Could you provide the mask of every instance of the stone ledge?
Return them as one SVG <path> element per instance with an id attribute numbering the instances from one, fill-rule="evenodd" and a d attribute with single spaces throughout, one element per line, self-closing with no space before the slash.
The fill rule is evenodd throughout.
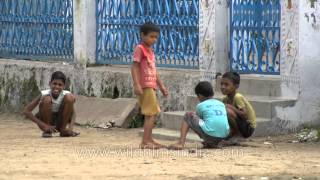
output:
<path id="1" fill-rule="evenodd" d="M 23 60 L 0 59 L 0 103 L 1 111 L 20 112 L 25 105 L 38 95 L 40 90 L 48 89 L 51 75 L 53 72 L 58 70 L 64 72 L 67 77 L 67 85 L 69 90 L 76 94 L 92 97 L 105 98 L 135 98 L 133 91 L 129 66 L 105 66 L 82 68 L 77 67 L 77 64 L 58 62 L 43 62 Z M 193 90 L 195 85 L 199 80 L 201 76 L 200 71 L 194 70 L 181 70 L 158 68 L 163 81 L 169 90 L 170 94 L 168 98 L 164 98 L 159 94 L 159 101 L 163 112 L 164 111 L 186 110 L 186 100 L 188 95 L 193 94 Z"/>

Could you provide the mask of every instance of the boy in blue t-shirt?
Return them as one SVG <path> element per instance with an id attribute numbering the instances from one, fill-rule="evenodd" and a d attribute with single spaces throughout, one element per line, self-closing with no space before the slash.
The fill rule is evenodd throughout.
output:
<path id="1" fill-rule="evenodd" d="M 180 133 L 180 137 L 179 142 L 168 147 L 171 149 L 180 150 L 184 148 L 187 134 L 190 127 L 196 134 L 198 134 L 200 138 L 204 140 L 203 144 L 205 148 L 210 148 L 217 147 L 218 143 L 229 136 L 230 128 L 228 122 L 226 109 L 225 105 L 221 102 L 217 100 L 213 99 L 214 92 L 211 83 L 204 81 L 199 83 L 195 88 L 195 92 L 200 102 L 196 108 L 196 114 L 191 112 L 187 112 L 184 117 L 184 121 L 182 123 Z"/>

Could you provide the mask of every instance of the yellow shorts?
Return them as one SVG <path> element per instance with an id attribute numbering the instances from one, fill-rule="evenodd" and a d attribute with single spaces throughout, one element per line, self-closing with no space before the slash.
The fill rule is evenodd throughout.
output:
<path id="1" fill-rule="evenodd" d="M 157 99 L 155 90 L 152 88 L 144 88 L 143 91 L 143 95 L 139 96 L 138 99 L 142 114 L 148 116 L 154 116 L 159 114 L 160 112 L 160 107 Z"/>

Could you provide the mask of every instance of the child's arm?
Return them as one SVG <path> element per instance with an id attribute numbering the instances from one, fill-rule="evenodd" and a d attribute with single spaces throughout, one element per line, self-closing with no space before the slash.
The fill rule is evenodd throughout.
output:
<path id="1" fill-rule="evenodd" d="M 41 99 L 41 95 L 40 95 L 25 107 L 23 113 L 26 117 L 38 125 L 41 130 L 45 132 L 57 132 L 57 131 L 54 126 L 51 126 L 43 122 L 33 115 L 32 111 L 34 110 L 37 105 L 39 105 Z"/>
<path id="2" fill-rule="evenodd" d="M 248 114 L 246 108 L 238 108 L 237 110 L 239 111 L 237 112 L 242 119 L 246 119 L 247 121 L 248 117 Z"/>
<path id="3" fill-rule="evenodd" d="M 159 73 L 158 75 L 158 71 L 156 75 L 157 81 L 157 85 L 159 86 L 160 90 L 165 97 L 168 96 L 168 91 L 166 87 L 164 85 L 161 79 Z"/>
<path id="4" fill-rule="evenodd" d="M 196 109 L 196 114 L 201 120 L 203 117 L 199 106 L 197 104 Z"/>
<path id="5" fill-rule="evenodd" d="M 227 103 L 227 107 L 232 109 L 235 113 L 239 115 L 241 119 L 248 119 L 248 115 L 246 107 L 245 100 L 244 101 L 243 97 L 235 97 L 234 102 L 235 102 L 235 106 L 228 104 Z"/>
<path id="6" fill-rule="evenodd" d="M 133 64 L 131 68 L 131 73 L 133 81 L 134 89 L 134 93 L 139 96 L 143 94 L 143 91 L 140 84 L 140 67 L 138 62 L 133 62 Z"/>

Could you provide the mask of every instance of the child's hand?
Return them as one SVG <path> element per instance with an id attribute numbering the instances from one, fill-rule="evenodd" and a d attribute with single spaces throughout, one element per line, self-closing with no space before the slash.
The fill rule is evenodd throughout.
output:
<path id="1" fill-rule="evenodd" d="M 136 85 L 135 87 L 134 85 L 134 93 L 138 96 L 142 95 L 143 93 L 143 91 L 140 85 Z"/>
<path id="2" fill-rule="evenodd" d="M 166 87 L 165 86 L 161 86 L 163 87 L 160 87 L 160 90 L 165 97 L 167 97 L 169 93 Z"/>
<path id="3" fill-rule="evenodd" d="M 226 108 L 230 109 L 234 111 L 238 111 L 239 109 L 232 105 L 228 104 L 227 103 Z"/>
<path id="4" fill-rule="evenodd" d="M 58 132 L 55 128 L 55 126 L 51 126 L 46 124 L 42 124 L 40 127 L 40 129 L 44 132 L 49 132 L 54 133 Z"/>
<path id="5" fill-rule="evenodd" d="M 192 112 L 186 112 L 187 116 L 192 117 L 193 117 L 194 113 Z"/>
<path id="6" fill-rule="evenodd" d="M 233 111 L 234 108 L 235 107 L 229 104 L 224 105 L 227 107 L 225 108 L 232 109 Z"/>

